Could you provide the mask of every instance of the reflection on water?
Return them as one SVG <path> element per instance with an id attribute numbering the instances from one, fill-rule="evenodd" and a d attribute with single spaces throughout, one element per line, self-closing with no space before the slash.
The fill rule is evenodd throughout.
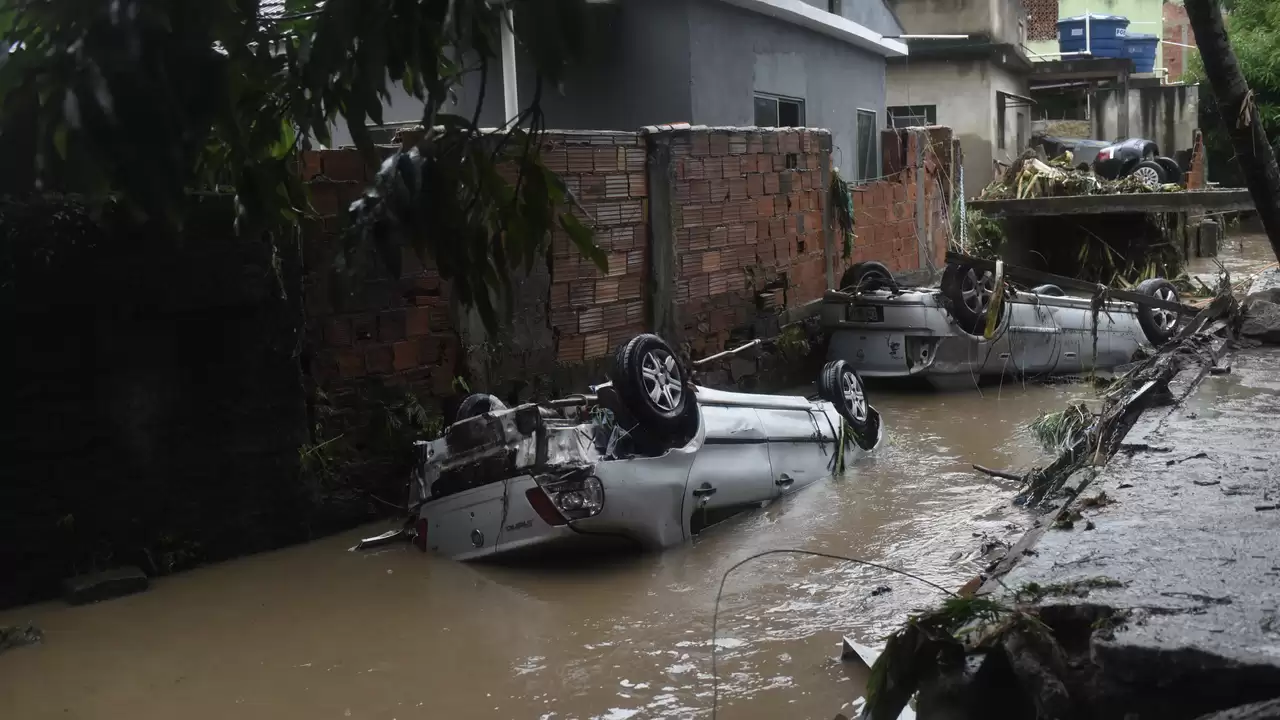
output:
<path id="1" fill-rule="evenodd" d="M 1027 517 L 1008 504 L 1013 486 L 972 472 L 970 462 L 1003 469 L 1026 466 L 1039 458 L 1024 425 L 1040 411 L 1056 409 L 1089 391 L 1080 387 L 1005 387 L 994 392 L 878 395 L 873 400 L 888 422 L 887 445 L 872 459 L 775 505 L 709 530 L 694 543 L 662 554 L 632 555 L 524 569 L 456 564 L 401 545 L 367 553 L 346 552 L 357 537 L 383 529 L 376 527 L 163 579 L 148 593 L 79 609 L 52 604 L 4 612 L 0 625 L 32 620 L 45 629 L 45 644 L 0 654 L 0 718 L 268 718 L 275 720 L 334 718 L 610 718 L 685 717 L 708 712 L 711 694 L 709 652 L 712 609 L 721 576 L 735 562 L 762 549 L 799 548 L 851 555 L 910 571 L 952 588 L 973 576 L 979 534 L 1010 539 Z M 718 637 L 721 709 L 732 718 L 832 717 L 859 695 L 864 678 L 835 661 L 842 633 L 875 646 L 907 613 L 935 601 L 937 591 L 884 571 L 807 557 L 772 556 L 744 566 L 725 583 Z"/>

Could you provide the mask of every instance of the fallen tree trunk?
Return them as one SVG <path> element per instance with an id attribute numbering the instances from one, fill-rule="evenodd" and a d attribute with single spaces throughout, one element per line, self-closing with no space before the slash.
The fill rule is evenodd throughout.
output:
<path id="1" fill-rule="evenodd" d="M 1245 180 L 1276 257 L 1280 259 L 1280 169 L 1262 124 L 1253 95 L 1244 78 L 1228 38 L 1218 0 L 1185 0 L 1185 7 L 1203 63 L 1207 80 L 1213 91 Z"/>

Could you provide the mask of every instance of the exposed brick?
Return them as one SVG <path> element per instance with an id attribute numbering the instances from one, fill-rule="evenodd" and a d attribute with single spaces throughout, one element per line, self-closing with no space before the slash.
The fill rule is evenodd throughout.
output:
<path id="1" fill-rule="evenodd" d="M 734 155 L 741 155 L 747 151 L 747 139 L 745 134 L 741 133 L 733 133 L 728 136 L 728 153 Z"/>
<path id="2" fill-rule="evenodd" d="M 710 133 L 709 140 L 709 154 L 713 156 L 722 156 L 729 153 L 729 147 L 730 143 L 728 134 L 721 132 Z"/>
<path id="3" fill-rule="evenodd" d="M 591 359 L 608 355 L 609 349 L 609 332 L 598 332 L 586 336 L 584 340 L 584 359 Z"/>
<path id="4" fill-rule="evenodd" d="M 366 367 L 364 353 L 358 350 L 344 349 L 333 352 L 333 358 L 335 362 L 340 376 L 344 378 L 354 378 L 364 376 L 366 372 Z"/>
<path id="5" fill-rule="evenodd" d="M 645 150 L 641 148 L 625 148 L 623 151 L 624 154 L 625 168 L 628 172 L 639 172 L 643 173 L 646 169 L 646 159 Z"/>
<path id="6" fill-rule="evenodd" d="M 377 324 L 377 334 L 379 342 L 387 343 L 405 339 L 406 327 L 406 311 L 397 310 L 379 313 Z"/>
<path id="7" fill-rule="evenodd" d="M 703 172 L 703 176 L 709 179 L 723 178 L 723 164 L 720 158 L 716 157 L 709 157 L 702 160 Z"/>
<path id="8" fill-rule="evenodd" d="M 691 154 L 697 156 L 704 156 L 710 154 L 710 140 L 709 133 L 704 131 L 692 134 L 690 139 L 691 143 Z"/>
<path id="9" fill-rule="evenodd" d="M 594 152 L 592 148 L 588 147 L 572 147 L 567 149 L 567 168 L 568 172 L 581 173 L 588 173 L 594 171 Z"/>
<path id="10" fill-rule="evenodd" d="M 367 347 L 365 351 L 365 361 L 368 372 L 375 374 L 387 374 L 394 371 L 394 354 L 391 344 L 380 344 Z"/>
<path id="11" fill-rule="evenodd" d="M 618 292 L 619 282 L 616 278 L 609 280 L 600 280 L 596 282 L 595 289 L 595 302 L 603 304 L 614 302 L 618 299 Z"/>
<path id="12" fill-rule="evenodd" d="M 714 203 L 720 203 L 725 201 L 729 193 L 729 181 L 717 178 L 708 181 L 708 190 L 709 202 Z"/>
<path id="13" fill-rule="evenodd" d="M 745 174 L 756 173 L 758 167 L 756 154 L 747 154 L 741 156 L 739 162 L 740 162 L 739 169 L 740 173 Z"/>
<path id="14" fill-rule="evenodd" d="M 628 193 L 632 198 L 647 197 L 647 184 L 645 175 L 642 173 L 634 173 L 627 176 L 628 180 Z"/>
<path id="15" fill-rule="evenodd" d="M 627 311 L 628 303 L 616 302 L 603 307 L 602 320 L 603 327 L 611 332 L 626 325 L 628 321 L 627 316 Z"/>
<path id="16" fill-rule="evenodd" d="M 410 338 L 428 335 L 431 331 L 431 325 L 430 320 L 432 312 L 431 308 L 419 306 L 413 306 L 406 309 L 403 313 L 403 333 L 405 337 Z"/>
<path id="17" fill-rule="evenodd" d="M 323 175 L 334 181 L 347 182 L 365 182 L 368 178 L 367 165 L 358 150 L 352 149 L 331 149 L 320 152 L 323 171 Z"/>
<path id="18" fill-rule="evenodd" d="M 557 361 L 564 363 L 581 363 L 584 358 L 584 354 L 585 340 L 583 335 L 577 333 L 566 336 L 561 336 L 557 345 Z"/>
<path id="19" fill-rule="evenodd" d="M 704 272 L 713 272 L 720 270 L 720 253 L 717 251 L 711 251 L 701 255 L 701 270 Z"/>
<path id="20" fill-rule="evenodd" d="M 418 365 L 418 359 L 417 346 L 416 342 L 403 341 L 392 344 L 393 362 L 393 367 L 395 371 L 402 371 L 412 369 Z"/>
<path id="21" fill-rule="evenodd" d="M 729 198 L 733 200 L 741 200 L 747 198 L 748 194 L 747 180 L 744 176 L 739 178 L 734 178 L 728 181 Z"/>
<path id="22" fill-rule="evenodd" d="M 330 318 L 325 322 L 324 335 L 324 340 L 328 345 L 335 346 L 347 346 L 352 344 L 353 338 L 351 325 L 351 321 L 346 318 Z"/>
<path id="23" fill-rule="evenodd" d="M 624 277 L 619 280 L 618 294 L 619 300 L 624 301 L 639 300 L 642 295 L 643 279 L 637 275 L 630 277 Z"/>
<path id="24" fill-rule="evenodd" d="M 598 172 L 617 172 L 620 168 L 620 156 L 625 153 L 621 150 L 612 147 L 608 148 L 596 149 L 593 151 L 594 169 Z M 621 163 L 625 165 L 625 159 L 621 159 Z"/>
<path id="25" fill-rule="evenodd" d="M 780 187 L 780 177 L 779 173 L 773 172 L 768 172 L 763 174 L 763 192 L 767 195 L 773 195 L 781 192 Z"/>

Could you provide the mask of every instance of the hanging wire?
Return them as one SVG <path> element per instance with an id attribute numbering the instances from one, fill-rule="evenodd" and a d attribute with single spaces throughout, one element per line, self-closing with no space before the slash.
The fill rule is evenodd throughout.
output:
<path id="1" fill-rule="evenodd" d="M 772 549 L 753 554 L 736 563 L 724 572 L 716 596 L 713 614 L 711 657 L 713 691 L 712 720 L 716 720 L 718 708 L 719 688 L 717 662 L 717 651 L 718 615 L 725 584 L 730 574 L 747 563 L 769 555 L 786 554 L 818 557 L 877 568 L 915 580 L 952 597 L 959 597 L 956 593 L 934 582 L 909 572 L 866 560 L 830 553 L 797 549 Z"/>

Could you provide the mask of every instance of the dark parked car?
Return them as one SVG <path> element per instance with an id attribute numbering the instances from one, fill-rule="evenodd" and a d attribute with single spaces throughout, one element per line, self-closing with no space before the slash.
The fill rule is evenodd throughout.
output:
<path id="1" fill-rule="evenodd" d="M 1132 175 L 1148 186 L 1153 187 L 1167 183 L 1181 183 L 1183 172 L 1176 160 L 1160 155 L 1158 146 L 1152 141 L 1139 138 L 1132 138 L 1109 145 L 1098 150 L 1091 169 L 1100 177 L 1109 180 L 1114 180 Z"/>

